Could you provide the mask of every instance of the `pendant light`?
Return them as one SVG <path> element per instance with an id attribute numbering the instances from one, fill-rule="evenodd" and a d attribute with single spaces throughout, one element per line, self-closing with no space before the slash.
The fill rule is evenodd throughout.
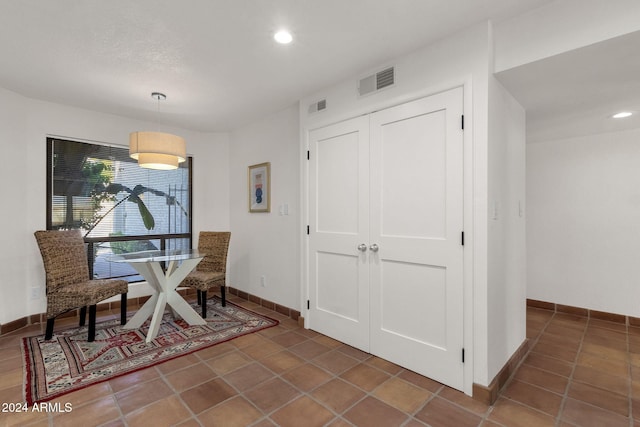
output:
<path id="1" fill-rule="evenodd" d="M 129 150 L 130 157 L 137 160 L 140 167 L 152 169 L 169 170 L 176 169 L 178 165 L 186 160 L 186 144 L 183 138 L 172 134 L 160 132 L 146 131 L 139 131 L 130 133 Z M 150 95 L 158 101 L 158 117 L 160 101 L 166 99 L 166 95 L 158 92 L 154 92 Z"/>

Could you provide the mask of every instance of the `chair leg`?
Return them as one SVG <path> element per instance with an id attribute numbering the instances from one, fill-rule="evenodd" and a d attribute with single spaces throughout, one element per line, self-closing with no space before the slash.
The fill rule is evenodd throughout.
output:
<path id="1" fill-rule="evenodd" d="M 89 317 L 88 338 L 88 342 L 93 342 L 95 338 L 96 313 L 96 305 L 94 304 L 89 307 Z"/>
<path id="2" fill-rule="evenodd" d="M 197 304 L 200 305 L 202 304 L 201 293 L 201 291 L 199 290 L 197 290 Z"/>
<path id="3" fill-rule="evenodd" d="M 199 291 L 201 292 L 202 304 L 202 318 L 205 319 L 206 319 L 207 303 L 207 292 L 206 290 L 204 291 Z"/>
<path id="4" fill-rule="evenodd" d="M 54 323 L 55 318 L 51 318 L 47 319 L 47 320 L 45 336 L 45 340 L 49 340 L 52 338 Z"/>
<path id="5" fill-rule="evenodd" d="M 127 305 L 127 293 L 123 293 L 122 295 L 121 293 L 121 325 L 123 325 L 126 323 Z"/>
<path id="6" fill-rule="evenodd" d="M 87 309 L 86 306 L 84 306 L 80 309 L 80 313 L 79 326 L 81 326 L 81 327 L 85 325 L 85 321 Z"/>
<path id="7" fill-rule="evenodd" d="M 226 307 L 226 286 L 222 286 L 220 287 L 221 293 L 221 301 L 222 307 Z"/>

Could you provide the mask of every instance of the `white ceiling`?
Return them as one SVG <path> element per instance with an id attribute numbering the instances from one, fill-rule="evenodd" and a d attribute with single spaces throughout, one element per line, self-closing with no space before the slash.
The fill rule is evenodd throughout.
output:
<path id="1" fill-rule="evenodd" d="M 640 31 L 638 31 L 498 73 L 496 76 L 514 97 L 526 108 L 527 122 L 527 142 L 538 142 L 629 129 L 640 128 Z M 621 111 L 634 111 L 634 116 L 624 119 L 612 119 L 611 115 Z"/>
<path id="2" fill-rule="evenodd" d="M 0 0 L 0 86 L 29 97 L 150 121 L 160 120 L 165 124 L 203 131 L 224 131 L 232 129 L 289 106 L 305 96 L 486 19 L 497 22 L 544 4 L 550 0 L 162 0 Z M 289 27 L 296 38 L 288 46 L 274 44 L 271 34 L 280 27 Z M 541 117 L 544 101 L 534 95 L 520 94 L 531 104 L 536 117 Z M 161 103 L 159 119 L 157 103 L 149 95 L 154 91 L 165 92 L 169 98 Z M 528 80 L 531 76 L 525 71 L 504 76 L 506 81 Z M 553 91 L 564 86 L 558 82 Z"/>

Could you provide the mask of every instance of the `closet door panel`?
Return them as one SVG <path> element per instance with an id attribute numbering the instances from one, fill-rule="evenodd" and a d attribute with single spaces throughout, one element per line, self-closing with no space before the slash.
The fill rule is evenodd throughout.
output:
<path id="1" fill-rule="evenodd" d="M 309 288 L 310 304 L 308 324 L 310 328 L 458 389 L 463 389 L 463 366 L 461 358 L 463 339 L 463 249 L 460 239 L 463 228 L 463 135 L 460 123 L 463 103 L 461 87 L 449 91 L 315 130 L 309 132 Z"/>
<path id="2" fill-rule="evenodd" d="M 460 88 L 373 113 L 370 119 L 370 179 L 370 243 L 379 250 L 370 253 L 371 339 L 371 353 L 458 389 L 463 388 L 463 366 L 461 357 L 463 341 L 463 249 L 460 238 L 463 226 L 463 134 L 460 126 L 463 102 Z"/>
<path id="3" fill-rule="evenodd" d="M 310 295 L 309 324 L 310 328 L 369 352 L 369 270 L 366 251 L 362 251 L 362 245 L 367 246 L 369 227 L 368 175 L 369 167 L 368 163 L 369 141 L 367 117 L 361 117 L 309 132 L 310 163 L 309 168 L 309 281 Z"/>
<path id="4" fill-rule="evenodd" d="M 385 207 L 381 214 L 381 235 L 427 238 L 446 238 L 446 232 L 446 131 L 442 125 L 445 113 L 441 110 L 431 113 L 407 118 L 381 126 L 380 163 L 372 172 L 378 175 L 381 187 L 378 195 Z M 415 137 L 418 135 L 431 135 L 427 138 Z"/>

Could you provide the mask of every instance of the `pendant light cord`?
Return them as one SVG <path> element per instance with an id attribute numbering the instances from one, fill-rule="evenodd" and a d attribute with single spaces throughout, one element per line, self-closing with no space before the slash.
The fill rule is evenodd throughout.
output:
<path id="1" fill-rule="evenodd" d="M 160 107 L 160 101 L 166 99 L 166 95 L 162 93 L 158 92 L 154 92 L 150 95 L 157 100 L 157 108 L 156 127 L 159 132 Z"/>

